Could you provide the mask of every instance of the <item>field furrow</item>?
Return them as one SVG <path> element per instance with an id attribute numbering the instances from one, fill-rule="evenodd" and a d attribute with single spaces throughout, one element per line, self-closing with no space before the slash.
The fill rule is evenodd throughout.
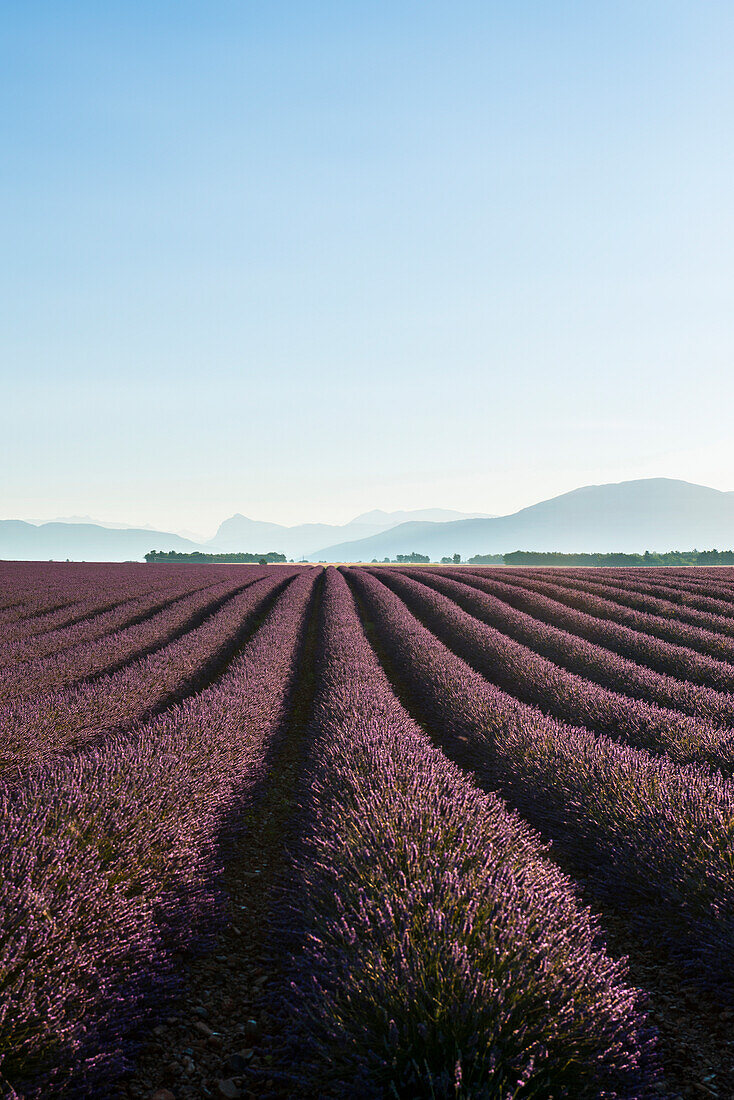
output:
<path id="1" fill-rule="evenodd" d="M 468 766 L 482 785 L 496 791 L 556 845 L 602 903 L 634 912 L 636 929 L 645 942 L 666 946 L 692 980 L 717 984 L 719 996 L 734 1000 L 734 849 L 734 786 L 694 764 L 683 767 L 578 727 L 566 726 L 498 689 L 442 644 L 386 585 L 365 570 L 351 569 L 346 575 L 364 602 L 375 631 L 391 661 L 447 751 Z"/>
<path id="2" fill-rule="evenodd" d="M 0 1092 L 18 1100 L 52 1097 L 189 1100 L 216 1095 L 311 1100 L 471 1100 L 646 1100 L 734 1094 L 727 1025 L 734 1013 L 734 662 L 734 571 L 569 569 L 132 565 L 0 563 L 0 951 Z"/>
<path id="3" fill-rule="evenodd" d="M 654 706 L 605 689 L 558 666 L 463 610 L 454 599 L 405 575 L 383 570 L 379 576 L 436 636 L 472 667 L 510 695 L 541 709 L 544 713 L 657 754 L 663 754 L 680 763 L 697 763 L 730 774 L 734 768 L 734 732 L 679 712 Z"/>
<path id="4" fill-rule="evenodd" d="M 242 575 L 179 598 L 158 612 L 152 612 L 141 621 L 123 630 L 111 632 L 92 642 L 73 646 L 60 654 L 0 669 L 0 699 L 28 698 L 68 687 L 102 675 L 112 675 L 134 662 L 165 648 L 202 624 L 242 590 L 268 575 L 262 570 L 256 570 L 245 580 Z"/>
<path id="5" fill-rule="evenodd" d="M 328 570 L 324 600 L 324 629 L 315 715 L 317 737 L 308 777 L 313 800 L 304 808 L 308 824 L 298 867 L 309 903 L 303 952 L 298 955 L 296 1008 L 310 1049 L 317 1053 L 307 1093 L 363 1081 L 402 1094 L 449 1096 L 458 1077 L 467 1093 L 502 1098 L 518 1079 L 559 1096 L 594 1097 L 613 1087 L 619 1096 L 648 1095 L 653 1080 L 645 1080 L 644 1023 L 635 1010 L 635 994 L 621 983 L 623 970 L 595 946 L 594 924 L 577 903 L 572 883 L 549 861 L 539 839 L 494 796 L 479 792 L 430 742 L 398 703 L 362 628 L 346 584 L 336 571 Z"/>
<path id="6" fill-rule="evenodd" d="M 612 650 L 622 656 L 645 665 L 661 673 L 702 685 L 726 693 L 734 690 L 734 665 L 725 660 L 714 659 L 683 645 L 675 644 L 647 633 L 640 625 L 633 627 L 606 616 L 606 601 L 542 581 L 535 581 L 518 571 L 504 570 L 496 579 L 523 592 L 527 591 L 544 596 L 559 606 L 553 609 L 553 624 Z M 476 574 L 480 580 L 488 574 Z"/>
<path id="7" fill-rule="evenodd" d="M 199 626 L 167 646 L 111 675 L 78 686 L 0 706 L 0 773 L 10 776 L 33 763 L 81 746 L 96 743 L 115 732 L 147 720 L 166 707 L 201 689 L 226 666 L 262 612 L 294 575 L 281 571 L 258 581 L 231 599 Z"/>
<path id="8" fill-rule="evenodd" d="M 564 668 L 613 691 L 669 709 L 681 711 L 720 725 L 734 726 L 734 695 L 726 693 L 659 673 L 549 622 L 555 614 L 564 618 L 564 606 L 536 593 L 462 572 L 454 576 L 424 570 L 407 574 L 453 597 L 462 608 L 526 646 Z M 573 624 L 572 611 L 568 617 Z"/>
<path id="9" fill-rule="evenodd" d="M 544 579 L 543 583 L 558 590 L 558 600 L 571 602 L 579 608 L 678 646 L 683 646 L 719 661 L 731 662 L 734 658 L 734 639 L 705 628 L 691 625 L 660 614 L 638 609 L 628 604 L 642 602 L 630 594 L 626 599 L 619 590 L 585 581 L 549 581 Z M 677 608 L 671 604 L 671 615 L 675 615 Z M 611 598 L 610 592 L 623 598 Z"/>
<path id="10" fill-rule="evenodd" d="M 610 578 L 603 582 L 587 577 L 579 578 L 567 576 L 557 581 L 562 587 L 598 596 L 624 608 L 629 608 L 652 616 L 653 620 L 660 619 L 683 626 L 691 626 L 707 633 L 722 634 L 731 638 L 734 634 L 734 608 L 725 605 L 725 612 L 718 608 L 716 613 L 696 609 L 645 591 L 646 586 L 631 583 L 621 584 Z M 666 623 L 660 623 L 661 629 Z"/>
<path id="11" fill-rule="evenodd" d="M 317 571 L 302 571 L 277 598 L 258 630 L 217 683 L 132 734 L 115 735 L 102 747 L 36 768 L 22 783 L 0 788 L 3 824 L 0 836 L 0 955 L 4 962 L 3 996 L 14 1012 L 0 1015 L 0 1045 L 3 1079 L 29 1096 L 47 1097 L 71 1082 L 84 1095 L 101 1095 L 110 1076 L 123 1068 L 134 1049 L 133 1032 L 142 1019 L 154 1017 L 180 979 L 179 952 L 194 948 L 218 913 L 221 870 L 220 833 L 235 826 L 265 773 L 269 749 L 281 726 L 294 677 Z"/>

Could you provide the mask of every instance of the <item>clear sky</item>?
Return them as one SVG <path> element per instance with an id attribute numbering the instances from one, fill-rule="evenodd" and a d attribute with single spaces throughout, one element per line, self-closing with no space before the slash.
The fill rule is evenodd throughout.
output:
<path id="1" fill-rule="evenodd" d="M 734 4 L 729 0 L 445 0 L 293 0 L 42 1 L 24 0 L 0 11 L 1 458 L 0 517 L 38 521 L 76 513 L 210 533 L 233 511 L 280 522 L 344 521 L 367 509 L 440 507 L 503 513 L 587 483 L 666 475 L 734 490 Z"/>

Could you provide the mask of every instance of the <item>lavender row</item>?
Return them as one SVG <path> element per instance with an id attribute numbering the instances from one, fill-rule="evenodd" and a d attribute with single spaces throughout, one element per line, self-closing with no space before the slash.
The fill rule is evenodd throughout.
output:
<path id="1" fill-rule="evenodd" d="M 205 584 L 171 583 L 150 588 L 143 592 L 132 591 L 121 586 L 111 606 L 91 606 L 85 599 L 64 610 L 70 621 L 44 630 L 18 632 L 12 629 L 0 629 L 0 661 L 4 664 L 33 660 L 53 654 L 135 624 L 180 599 L 212 586 L 223 578 L 210 576 Z"/>
<path id="2" fill-rule="evenodd" d="M 268 575 L 262 568 L 249 574 L 238 573 L 229 579 L 174 600 L 157 613 L 153 610 L 139 622 L 86 643 L 81 639 L 78 645 L 71 644 L 61 652 L 0 669 L 0 699 L 25 698 L 62 689 L 86 679 L 119 670 L 124 665 L 165 647 L 212 615 L 229 599 L 256 581 Z"/>
<path id="3" fill-rule="evenodd" d="M 659 673 L 547 622 L 561 605 L 531 591 L 463 573 L 458 574 L 458 585 L 453 579 L 457 574 L 434 573 L 424 570 L 410 575 L 454 597 L 461 606 L 480 619 L 569 671 L 617 692 L 671 710 L 677 710 L 720 725 L 734 726 L 734 696 Z"/>
<path id="4" fill-rule="evenodd" d="M 633 588 L 630 584 L 622 585 L 610 579 L 601 580 L 596 576 L 579 579 L 567 576 L 557 582 L 563 587 L 598 596 L 624 608 L 631 608 L 667 622 L 674 620 L 677 625 L 693 627 L 706 633 L 721 634 L 731 638 L 734 634 L 734 608 L 729 606 L 727 614 L 706 612 L 683 606 L 679 603 L 642 591 L 639 585 Z M 723 645 L 731 645 L 734 651 L 734 644 L 722 641 Z"/>
<path id="5" fill-rule="evenodd" d="M 130 1031 L 152 1007 L 160 1006 L 167 990 L 177 979 L 176 953 L 190 946 L 216 912 L 220 866 L 217 838 L 225 823 L 237 817 L 266 771 L 268 753 L 283 718 L 316 573 L 304 570 L 279 599 L 252 640 L 220 681 L 135 734 L 117 736 L 102 748 L 41 767 L 19 785 L 0 789 L 0 963 L 5 1011 L 0 1013 L 0 1075 L 25 1096 L 57 1094 L 70 1072 L 79 1095 L 97 1096 L 111 1089 L 113 1074 L 127 1062 Z M 49 1082 L 42 1074 L 55 1065 L 57 1075 Z M 34 1074 L 38 1082 L 35 1090 L 22 1079 Z"/>
<path id="6" fill-rule="evenodd" d="M 658 613 L 665 615 L 679 614 L 684 609 L 723 618 L 730 627 L 734 609 L 731 598 L 727 599 L 727 586 L 719 582 L 715 589 L 716 595 L 705 595 L 688 585 L 677 583 L 674 578 L 661 579 L 647 574 L 625 574 L 603 569 L 554 571 L 554 580 L 564 585 L 579 584 L 598 585 L 617 590 L 620 597 L 626 595 L 652 601 L 651 611 L 658 600 L 661 605 Z M 538 578 L 539 570 L 532 570 L 533 574 Z M 734 597 L 734 589 L 728 594 Z"/>
<path id="7" fill-rule="evenodd" d="M 573 884 L 548 860 L 537 836 L 494 796 L 480 793 L 427 739 L 397 701 L 366 638 L 344 579 L 332 568 L 326 573 L 315 720 L 316 736 L 305 785 L 307 829 L 296 871 L 298 943 L 294 989 L 285 1000 L 295 1019 L 296 1074 L 288 1082 L 295 1095 L 371 1097 L 418 1095 L 438 1098 L 639 1097 L 650 1094 L 649 1046 L 635 991 L 623 984 L 624 968 L 598 948 L 595 921 L 576 902 Z"/>
<path id="8" fill-rule="evenodd" d="M 722 616 L 730 620 L 734 614 L 734 589 L 729 589 L 725 581 L 720 580 L 713 587 L 710 583 L 706 588 L 669 577 L 661 579 L 659 575 L 652 575 L 648 572 L 643 575 L 601 570 L 585 577 L 575 570 L 565 573 L 559 579 L 585 580 L 655 597 L 675 605 L 677 612 L 683 607 L 711 613 L 715 616 Z"/>
<path id="9" fill-rule="evenodd" d="M 728 661 L 734 660 L 734 640 L 703 625 L 695 625 L 682 621 L 682 616 L 705 616 L 702 612 L 682 612 L 675 605 L 643 596 L 637 596 L 607 585 L 599 585 L 589 581 L 564 580 L 558 583 L 559 591 L 574 594 L 582 600 L 588 599 L 597 600 L 603 605 L 606 617 L 678 645 L 686 646 L 719 660 Z M 717 617 L 716 622 L 720 624 L 727 621 L 721 617 Z M 663 606 L 667 608 L 667 615 L 661 610 Z"/>
<path id="10" fill-rule="evenodd" d="M 18 634 L 46 629 L 46 620 L 52 628 L 74 615 L 76 606 L 84 600 L 91 606 L 110 607 L 119 599 L 120 588 L 127 587 L 131 594 L 140 594 L 164 583 L 164 578 L 152 574 L 149 566 L 135 565 L 94 565 L 70 563 L 54 567 L 54 563 L 5 563 L 0 570 L 0 590 L 9 602 L 0 614 L 0 628 L 4 633 L 11 629 L 17 629 Z"/>
<path id="11" fill-rule="evenodd" d="M 58 594 L 40 609 L 29 611 L 25 603 L 7 608 L 0 618 L 0 635 L 5 643 L 27 638 L 69 625 L 85 617 L 110 610 L 125 600 L 135 596 L 144 595 L 152 590 L 151 585 L 133 585 L 121 593 L 118 584 L 111 587 L 81 590 L 68 589 Z"/>
<path id="12" fill-rule="evenodd" d="M 616 606 L 599 598 L 562 588 L 558 585 L 533 580 L 515 570 L 475 573 L 479 579 L 488 578 L 516 587 L 520 592 L 528 591 L 545 596 L 557 604 L 558 610 L 553 611 L 553 624 L 612 650 L 622 656 L 645 665 L 661 673 L 726 692 L 734 691 L 734 667 L 725 660 L 718 660 L 681 645 L 671 643 L 644 632 L 638 620 L 643 617 L 632 611 L 621 614 L 638 624 L 634 627 L 618 622 L 608 611 Z"/>
<path id="13" fill-rule="evenodd" d="M 658 568 L 628 569 L 594 569 L 593 573 L 604 581 L 626 587 L 638 584 L 670 594 L 664 597 L 676 602 L 723 614 L 732 614 L 734 599 L 734 571 L 728 568 L 675 570 L 667 567 L 663 569 Z M 584 570 L 562 570 L 558 572 L 559 577 L 570 576 L 583 580 Z"/>
<path id="14" fill-rule="evenodd" d="M 256 582 L 228 602 L 200 626 L 158 651 L 108 676 L 67 689 L 0 706 L 0 774 L 13 775 L 33 761 L 40 761 L 82 745 L 100 741 L 112 733 L 146 720 L 154 713 L 195 689 L 234 652 L 264 606 L 294 576 L 293 572 L 278 571 L 271 576 Z"/>
<path id="15" fill-rule="evenodd" d="M 192 593 L 224 577 L 214 577 L 203 570 L 196 570 L 196 575 L 185 575 L 180 571 L 165 577 L 157 575 L 157 571 L 151 570 L 146 584 L 140 576 L 136 579 L 112 566 L 105 585 L 87 582 L 82 585 L 69 585 L 63 605 L 49 612 L 34 614 L 26 618 L 18 617 L 13 621 L 0 624 L 0 645 L 7 646 L 27 644 L 31 647 L 37 641 L 41 643 L 53 633 L 89 623 L 92 627 L 97 617 L 120 611 L 130 600 L 164 598 L 170 592 Z"/>
<path id="16" fill-rule="evenodd" d="M 98 566 L 82 565 L 58 582 L 61 602 L 51 610 L 37 609 L 27 616 L 18 608 L 12 617 L 0 617 L 0 644 L 22 643 L 25 639 L 31 644 L 54 632 L 95 620 L 99 616 L 122 608 L 125 603 L 134 599 L 164 597 L 170 593 L 192 593 L 225 579 L 248 567 L 166 566 L 141 566 L 134 563 L 105 564 L 100 575 Z M 35 570 L 36 603 L 38 590 L 47 588 L 43 563 L 33 563 Z M 64 568 L 71 569 L 72 562 Z"/>
<path id="17" fill-rule="evenodd" d="M 599 900 L 621 907 L 643 937 L 659 948 L 673 952 L 693 980 L 716 983 L 716 991 L 730 1001 L 734 996 L 734 872 L 731 865 L 734 836 L 734 786 L 720 777 L 694 765 L 683 767 L 580 728 L 570 727 L 515 699 L 488 682 L 437 640 L 384 584 L 364 571 L 350 570 L 347 575 L 364 600 L 376 632 L 396 672 L 451 754 L 473 769 L 479 781 L 502 794 L 531 823 L 552 840 Z"/>
<path id="18" fill-rule="evenodd" d="M 493 683 L 524 702 L 537 706 L 545 713 L 656 753 L 663 753 L 679 763 L 696 763 L 719 769 L 726 775 L 734 772 L 734 732 L 677 711 L 658 707 L 609 690 L 569 672 L 479 619 L 475 608 L 470 615 L 457 604 L 457 599 L 463 602 L 466 588 L 456 582 L 425 578 L 430 587 L 397 572 L 383 571 L 380 576 L 404 601 L 413 613 L 454 652 Z M 484 598 L 476 593 L 477 605 Z"/>
<path id="19" fill-rule="evenodd" d="M 97 584 L 109 582 L 109 566 L 100 563 L 82 564 L 0 561 L 0 616 L 31 605 L 42 606 L 58 598 L 60 593 L 64 593 L 82 576 Z M 137 563 L 134 567 L 142 578 L 145 574 L 145 568 Z"/>

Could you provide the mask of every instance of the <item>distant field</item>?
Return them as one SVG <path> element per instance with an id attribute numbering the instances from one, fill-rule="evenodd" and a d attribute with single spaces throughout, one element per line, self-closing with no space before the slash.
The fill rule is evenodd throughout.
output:
<path id="1" fill-rule="evenodd" d="M 729 1036 L 734 997 L 734 568 L 451 567 L 5 563 L 0 571 L 0 1095 L 189 1098 L 205 1096 L 463 1098 L 734 1097 L 734 1063 Z"/>

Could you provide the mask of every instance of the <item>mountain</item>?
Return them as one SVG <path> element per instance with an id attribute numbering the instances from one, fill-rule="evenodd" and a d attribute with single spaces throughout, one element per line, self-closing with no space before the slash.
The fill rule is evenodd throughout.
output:
<path id="1" fill-rule="evenodd" d="M 345 525 L 306 524 L 290 527 L 256 520 L 237 514 L 222 523 L 213 539 L 208 544 L 208 550 L 227 552 L 246 550 L 257 552 L 277 551 L 297 560 L 307 556 L 329 542 L 343 543 L 368 538 L 408 520 L 417 520 L 439 522 L 468 518 L 470 514 L 440 509 L 429 509 L 412 512 L 386 512 L 378 510 L 357 517 Z"/>
<path id="2" fill-rule="evenodd" d="M 296 560 L 302 558 L 327 541 L 348 539 L 351 533 L 350 525 L 342 526 L 322 524 L 304 524 L 293 527 L 259 521 L 237 514 L 222 523 L 214 537 L 207 546 L 208 551 L 236 552 L 241 551 L 265 552 L 274 550 Z M 378 525 L 356 525 L 352 538 L 368 537 L 382 530 Z"/>
<path id="3" fill-rule="evenodd" d="M 673 479 L 648 479 L 580 488 L 505 516 L 486 517 L 433 509 L 411 512 L 368 511 L 345 525 L 307 524 L 292 527 L 255 521 L 238 514 L 223 522 L 213 540 L 204 544 L 174 533 L 145 528 L 127 528 L 67 520 L 36 525 L 16 520 L 0 520 L 0 559 L 31 560 L 66 559 L 96 561 L 141 560 L 148 550 L 281 552 L 290 558 L 332 561 L 381 560 L 414 551 L 430 555 L 433 561 L 458 552 L 464 559 L 478 553 L 503 553 L 515 550 L 598 552 L 611 551 L 633 552 L 697 549 L 734 549 L 734 492 L 725 492 Z"/>
<path id="4" fill-rule="evenodd" d="M 464 513 L 436 509 L 417 512 L 375 512 L 345 525 L 309 524 L 292 527 L 256 521 L 237 515 L 222 523 L 214 539 L 206 542 L 195 537 L 159 531 L 149 526 L 134 528 L 118 523 L 93 521 L 90 517 L 65 517 L 40 525 L 14 520 L 0 520 L 0 560 L 61 560 L 112 561 L 141 560 L 149 550 L 248 552 L 263 553 L 274 550 L 297 560 L 327 541 L 366 538 L 414 516 L 435 519 L 464 517 Z"/>
<path id="5" fill-rule="evenodd" d="M 418 521 L 437 522 L 445 522 L 476 518 L 495 518 L 491 515 L 484 513 L 464 513 L 448 509 L 427 509 L 411 511 L 402 511 L 386 512 L 379 509 L 359 516 L 352 520 L 350 524 L 367 524 L 379 526 L 385 529 L 406 522 Z"/>
<path id="6" fill-rule="evenodd" d="M 446 522 L 407 522 L 368 538 L 331 545 L 310 555 L 312 560 L 339 561 L 369 561 L 416 551 L 437 559 L 459 552 L 463 559 L 476 554 L 503 553 L 519 550 L 577 552 L 620 552 L 665 551 L 676 549 L 734 549 L 734 492 L 724 492 L 678 480 L 659 478 L 583 487 L 526 508 L 507 516 Z"/>
<path id="7" fill-rule="evenodd" d="M 0 520 L 0 560 L 60 560 L 111 561 L 142 560 L 145 553 L 152 549 L 175 550 L 189 552 L 203 548 L 176 534 L 136 528 L 118 529 L 86 523 L 54 522 L 38 525 L 15 520 Z"/>
<path id="8" fill-rule="evenodd" d="M 109 521 L 104 521 L 88 516 L 72 516 L 70 517 L 57 517 L 50 522 L 56 523 L 73 524 L 85 524 L 117 530 L 126 530 L 130 529 L 156 531 L 152 525 L 146 524 L 138 525 Z"/>

